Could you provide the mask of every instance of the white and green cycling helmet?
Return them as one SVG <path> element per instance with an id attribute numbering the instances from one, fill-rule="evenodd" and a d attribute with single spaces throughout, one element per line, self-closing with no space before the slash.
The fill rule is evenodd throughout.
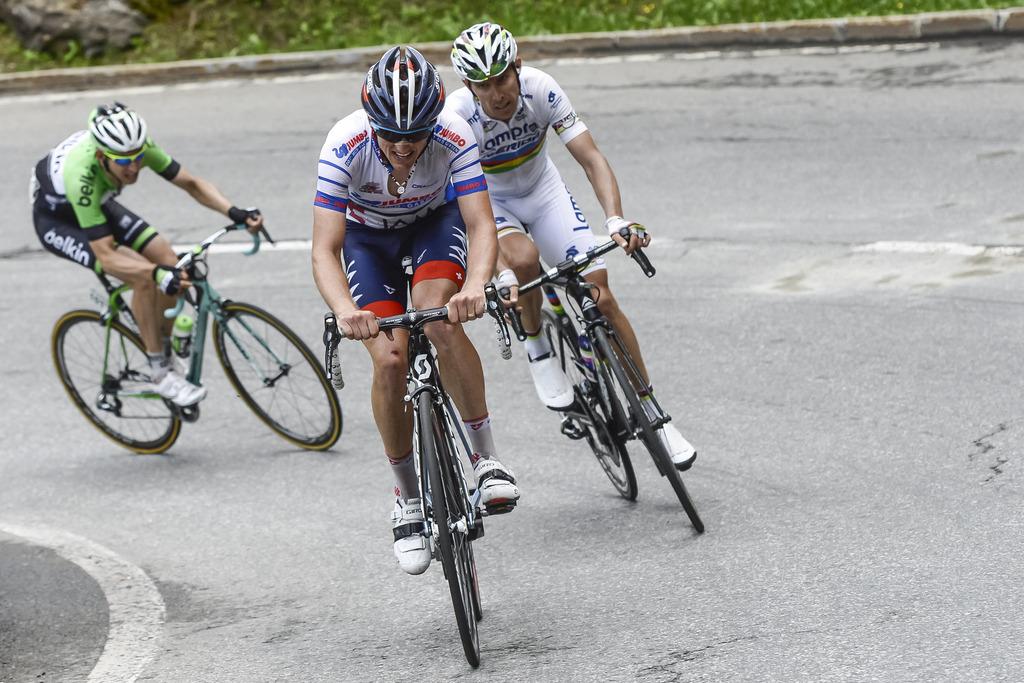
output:
<path id="1" fill-rule="evenodd" d="M 517 44 L 510 32 L 498 24 L 487 22 L 474 25 L 464 31 L 455 39 L 451 55 L 452 65 L 462 79 L 473 82 L 481 82 L 501 74 L 516 61 L 517 53 Z"/>
<path id="2" fill-rule="evenodd" d="M 88 128 L 94 139 L 102 150 L 113 155 L 124 155 L 133 153 L 143 148 L 147 140 L 147 127 L 145 121 L 135 112 L 119 102 L 112 105 L 102 105 L 96 108 L 89 117 Z"/>

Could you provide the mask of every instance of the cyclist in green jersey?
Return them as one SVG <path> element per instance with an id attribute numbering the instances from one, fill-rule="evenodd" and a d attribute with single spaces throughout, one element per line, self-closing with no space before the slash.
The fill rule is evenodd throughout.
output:
<path id="1" fill-rule="evenodd" d="M 169 242 L 144 220 L 113 199 L 128 185 L 135 183 L 143 167 L 151 169 L 186 192 L 199 203 L 256 232 L 263 226 L 259 210 L 234 207 L 213 184 L 186 171 L 148 136 L 146 123 L 136 112 L 117 102 L 96 108 L 89 117 L 87 130 L 78 131 L 62 142 L 35 165 L 31 181 L 34 226 L 41 242 L 48 251 L 100 273 L 110 274 L 133 287 L 131 306 L 149 357 L 155 391 L 180 406 L 193 405 L 205 396 L 206 388 L 189 383 L 171 361 L 168 339 L 171 323 L 163 318 L 162 311 L 173 306 L 173 299 L 191 286 L 187 273 L 173 267 L 178 260 Z"/>

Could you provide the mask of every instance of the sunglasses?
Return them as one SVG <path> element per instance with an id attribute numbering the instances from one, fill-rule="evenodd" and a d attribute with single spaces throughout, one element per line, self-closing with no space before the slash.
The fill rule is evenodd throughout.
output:
<path id="1" fill-rule="evenodd" d="M 128 166 L 133 163 L 142 160 L 146 154 L 144 150 L 136 155 L 127 157 L 110 155 L 105 153 L 105 156 L 119 166 Z"/>
<path id="2" fill-rule="evenodd" d="M 392 131 L 381 128 L 374 128 L 374 131 L 378 138 L 391 143 L 398 143 L 404 141 L 414 143 L 427 139 L 433 133 L 433 125 L 427 128 L 415 131 L 406 131 L 400 132 Z"/>
<path id="3" fill-rule="evenodd" d="M 470 69 L 466 74 L 467 80 L 476 83 L 481 83 L 495 77 L 502 75 L 508 68 L 510 62 L 497 62 L 491 65 L 489 71 L 485 71 L 475 68 Z"/>

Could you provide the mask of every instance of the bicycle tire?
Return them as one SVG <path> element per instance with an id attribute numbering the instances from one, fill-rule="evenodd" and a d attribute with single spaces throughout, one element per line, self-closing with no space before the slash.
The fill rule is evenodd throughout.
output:
<path id="1" fill-rule="evenodd" d="M 668 479 L 676 495 L 695 529 L 700 533 L 704 532 L 704 525 L 681 478 L 672 461 L 666 445 L 655 432 L 650 419 L 641 404 L 641 400 L 630 377 L 642 383 L 634 369 L 636 365 L 630 364 L 630 374 L 618 358 L 630 358 L 626 349 L 614 338 L 615 349 L 607 330 L 597 326 L 595 330 L 595 341 L 601 357 L 601 362 L 609 367 L 629 405 L 632 420 L 637 428 L 637 436 L 644 444 L 655 463 L 660 473 Z"/>
<path id="2" fill-rule="evenodd" d="M 443 427 L 443 415 L 439 415 L 430 391 L 424 391 L 418 396 L 417 406 L 420 455 L 428 471 L 432 525 L 445 577 L 448 584 L 457 625 L 467 662 L 475 669 L 480 665 L 478 621 L 473 601 L 475 567 L 468 532 L 452 531 L 448 520 L 467 519 L 466 511 L 462 509 L 462 496 L 457 493 L 453 465 L 454 454 Z"/>
<path id="3" fill-rule="evenodd" d="M 579 368 L 583 362 L 577 341 L 578 335 L 570 319 L 561 317 L 546 308 L 542 310 L 542 329 L 552 348 L 557 352 L 563 372 L 573 385 L 577 405 L 584 411 L 590 423 L 583 425 L 586 430 L 586 440 L 606 476 L 621 497 L 634 502 L 638 494 L 638 487 L 634 470 L 629 454 L 623 442 L 615 438 L 608 422 L 615 417 L 602 415 L 601 411 L 595 409 L 594 402 L 590 395 L 594 388 L 588 390 L 584 384 L 588 381 Z M 566 323 L 574 328 L 575 339 L 563 327 Z"/>
<path id="4" fill-rule="evenodd" d="M 304 449 L 321 451 L 332 447 L 341 435 L 343 423 L 341 406 L 319 360 L 308 347 L 287 325 L 265 310 L 250 304 L 232 301 L 222 303 L 223 318 L 214 320 L 213 326 L 216 354 L 232 386 L 255 415 L 275 433 L 289 442 Z M 270 415 L 270 410 L 286 405 L 287 417 Z M 273 350 L 268 349 L 271 329 L 278 334 Z M 264 378 L 273 373 L 281 373 L 268 384 Z M 285 370 L 280 369 L 292 357 L 297 360 Z M 252 322 L 262 326 L 263 336 L 258 335 Z M 287 384 L 279 383 L 280 379 L 288 379 Z M 285 392 L 278 391 L 283 386 L 288 387 Z"/>
<path id="5" fill-rule="evenodd" d="M 171 447 L 181 433 L 181 420 L 164 399 L 151 392 L 143 396 L 121 396 L 117 393 L 123 383 L 138 384 L 137 391 L 142 392 L 149 383 L 149 366 L 143 342 L 139 335 L 115 318 L 110 324 L 110 344 L 106 339 L 106 327 L 99 312 L 80 308 L 66 313 L 56 322 L 51 335 L 51 355 L 59 379 L 73 404 L 96 429 L 122 447 L 140 454 L 161 454 Z M 101 394 L 106 394 L 106 383 L 114 388 L 113 399 L 119 403 L 116 411 L 100 409 L 97 404 Z M 103 376 L 104 355 L 109 369 L 115 364 L 119 374 Z M 96 391 L 96 400 L 86 400 L 91 391 Z M 130 411 L 122 412 L 129 405 Z"/>

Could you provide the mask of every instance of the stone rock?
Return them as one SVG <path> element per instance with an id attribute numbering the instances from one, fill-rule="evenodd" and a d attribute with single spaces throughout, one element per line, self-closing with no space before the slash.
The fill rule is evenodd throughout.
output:
<path id="1" fill-rule="evenodd" d="M 133 38 L 141 34 L 148 21 L 143 14 L 133 9 L 123 0 L 0 0 L 0 18 L 12 28 L 26 48 L 38 51 L 58 51 L 71 41 L 76 41 L 87 56 L 98 55 L 109 48 L 123 49 L 129 46 Z"/>

